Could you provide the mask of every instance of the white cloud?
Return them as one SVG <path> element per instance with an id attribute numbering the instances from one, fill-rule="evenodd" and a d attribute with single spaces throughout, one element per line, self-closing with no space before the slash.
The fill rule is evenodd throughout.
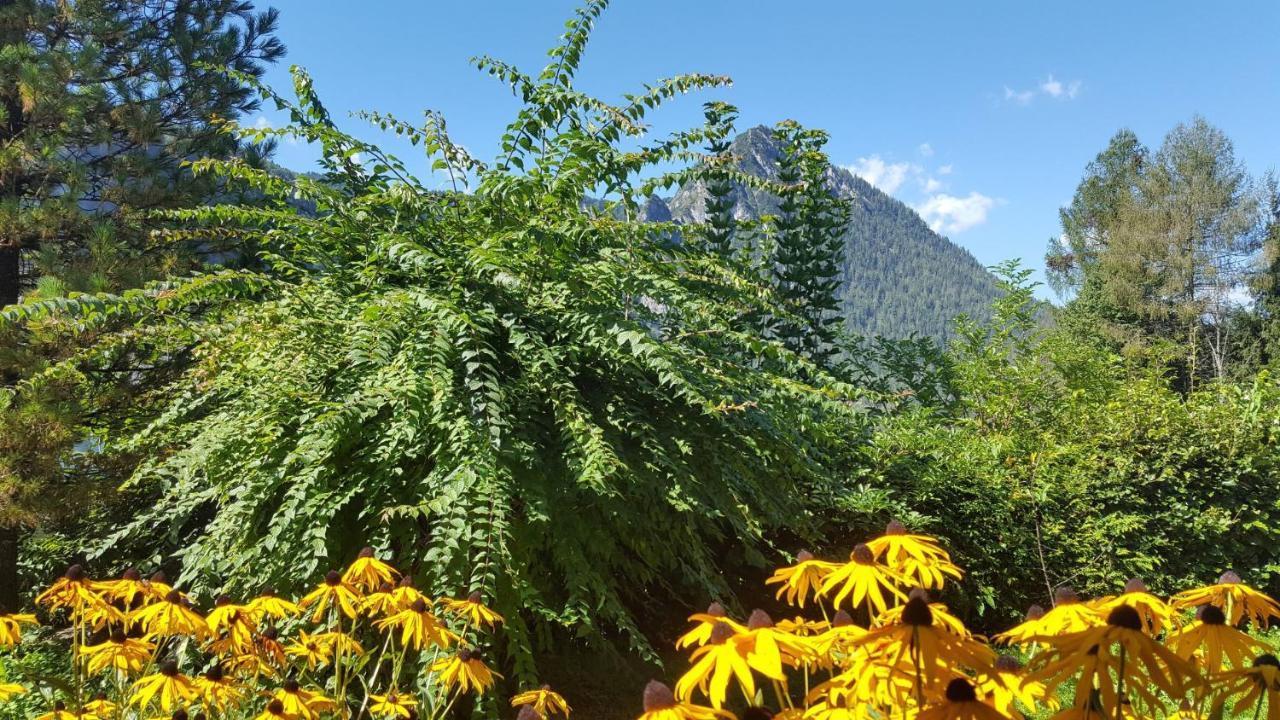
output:
<path id="1" fill-rule="evenodd" d="M 933 156 L 935 152 L 930 143 L 925 142 L 918 146 L 918 151 L 921 156 L 925 157 L 929 157 Z"/>
<path id="2" fill-rule="evenodd" d="M 943 185 L 942 182 L 931 176 L 930 176 L 923 179 L 921 183 L 922 190 L 927 194 L 933 193 L 941 189 Z"/>
<path id="3" fill-rule="evenodd" d="M 845 167 L 885 193 L 892 194 L 904 183 L 910 173 L 919 169 L 907 162 L 897 163 L 888 163 L 877 154 L 869 157 L 858 158 L 855 163 Z"/>
<path id="4" fill-rule="evenodd" d="M 972 190 L 967 197 L 958 197 L 943 193 L 933 195 L 916 207 L 917 211 L 935 232 L 952 234 L 962 232 L 985 222 L 991 209 L 997 204 L 997 200 Z"/>
<path id="5" fill-rule="evenodd" d="M 258 115 L 255 121 L 253 127 L 260 130 L 267 129 L 273 127 L 270 121 L 264 115 Z"/>
<path id="6" fill-rule="evenodd" d="M 1039 89 L 1045 94 L 1051 97 L 1059 99 L 1073 99 L 1077 96 L 1082 85 L 1081 81 L 1075 80 L 1065 84 L 1050 74 L 1046 80 L 1040 84 Z"/>
<path id="7" fill-rule="evenodd" d="M 1034 96 L 1034 91 L 1030 90 L 1020 91 L 1016 91 L 1006 85 L 1004 88 L 1004 97 L 1006 101 L 1011 101 L 1021 105 L 1026 105 L 1030 103 Z"/>
<path id="8" fill-rule="evenodd" d="M 1033 88 L 1022 90 L 1016 90 L 1005 84 L 1003 91 L 1003 97 L 1005 101 L 1024 106 L 1028 105 L 1038 96 L 1044 96 L 1063 101 L 1076 99 L 1083 85 L 1081 80 L 1061 81 L 1051 74 L 1046 79 L 1040 82 Z"/>
<path id="9" fill-rule="evenodd" d="M 950 175 L 953 171 L 953 165 L 949 164 L 938 167 L 937 172 L 940 175 Z"/>

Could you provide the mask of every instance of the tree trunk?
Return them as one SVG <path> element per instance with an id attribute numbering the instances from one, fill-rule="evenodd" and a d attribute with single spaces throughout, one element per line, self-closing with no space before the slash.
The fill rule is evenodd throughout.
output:
<path id="1" fill-rule="evenodd" d="M 19 267 L 20 251 L 16 246 L 12 248 L 0 248 L 0 309 L 17 303 L 19 298 L 19 284 L 20 278 Z"/>
<path id="2" fill-rule="evenodd" d="M 0 525 L 0 613 L 7 612 L 17 612 L 20 608 L 19 600 L 18 565 L 19 530 L 15 527 Z"/>

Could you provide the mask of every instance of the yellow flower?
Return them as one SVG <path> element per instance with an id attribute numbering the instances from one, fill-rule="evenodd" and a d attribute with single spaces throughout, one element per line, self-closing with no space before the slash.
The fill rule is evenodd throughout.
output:
<path id="1" fill-rule="evenodd" d="M 486 692 L 493 684 L 495 676 L 501 677 L 490 670 L 479 658 L 474 650 L 465 648 L 453 655 L 442 657 L 433 662 L 430 667 L 431 672 L 437 674 L 441 683 L 446 687 L 464 692 L 472 691 L 478 693 Z"/>
<path id="2" fill-rule="evenodd" d="M 84 704 L 82 708 L 82 712 L 87 715 L 91 715 L 100 718 L 111 718 L 117 715 L 118 709 L 117 704 L 108 699 L 105 694 L 100 693 L 92 700 Z"/>
<path id="3" fill-rule="evenodd" d="M 518 707 L 529 706 L 541 718 L 546 718 L 551 714 L 558 714 L 568 718 L 572 710 L 563 697 L 551 689 L 549 685 L 543 685 L 539 689 L 520 693 L 514 696 L 511 700 L 512 707 Z"/>
<path id="4" fill-rule="evenodd" d="M 904 658 L 910 660 L 914 689 L 918 692 L 931 692 L 933 687 L 961 675 L 963 667 L 975 670 L 990 667 L 995 659 L 994 653 L 985 645 L 966 635 L 957 635 L 936 618 L 922 593 L 913 593 L 893 624 L 871 629 L 863 636 L 850 644 L 851 648 L 865 651 L 873 662 L 885 662 L 890 666 L 898 667 Z"/>
<path id="5" fill-rule="evenodd" d="M 289 656 L 301 658 L 306 662 L 308 669 L 313 670 L 320 666 L 328 664 L 332 660 L 333 647 L 328 643 L 322 641 L 304 631 L 299 631 L 299 638 L 285 647 L 285 651 Z"/>
<path id="6" fill-rule="evenodd" d="M 248 609 L 255 619 L 260 620 L 264 617 L 271 617 L 275 619 L 283 619 L 296 616 L 300 611 L 299 605 L 279 597 L 269 590 L 265 590 L 260 596 L 253 599 L 248 603 Z"/>
<path id="7" fill-rule="evenodd" d="M 1021 677 L 1022 665 L 1015 657 L 1001 654 L 991 668 L 980 673 L 978 689 L 991 705 L 1004 714 L 1014 716 L 1019 715 L 1018 705 L 1029 711 L 1035 711 L 1038 703 L 1044 703 L 1049 709 L 1057 709 L 1058 701 L 1048 693 L 1043 683 Z"/>
<path id="8" fill-rule="evenodd" d="M 810 659 L 816 662 L 820 667 L 831 667 L 834 663 L 836 653 L 845 651 L 849 644 L 866 634 L 867 630 L 854 624 L 852 618 L 846 610 L 839 610 L 833 617 L 828 629 L 816 635 L 801 638 L 811 652 Z"/>
<path id="9" fill-rule="evenodd" d="M 979 700 L 972 684 L 967 679 L 957 678 L 950 681 L 945 690 L 945 696 L 942 702 L 932 704 L 923 709 L 915 716 L 916 720 L 1008 720 L 1011 716 Z"/>
<path id="10" fill-rule="evenodd" d="M 211 633 L 217 638 L 211 644 L 211 649 L 220 654 L 227 655 L 247 652 L 253 646 L 253 635 L 257 625 L 253 611 L 249 606 L 234 604 L 228 596 L 222 595 L 215 602 L 215 606 L 205 619 Z"/>
<path id="11" fill-rule="evenodd" d="M 302 688 L 295 679 L 287 679 L 271 698 L 283 704 L 283 714 L 302 720 L 315 720 L 320 713 L 332 710 L 337 706 L 334 702 L 320 693 Z"/>
<path id="12" fill-rule="evenodd" d="M 368 616 L 374 618 L 387 617 L 393 615 L 407 607 L 397 599 L 393 586 L 387 583 L 383 583 L 378 590 L 365 596 L 362 600 L 359 609 Z"/>
<path id="13" fill-rule="evenodd" d="M 131 609 L 152 599 L 147 583 L 143 581 L 139 571 L 135 568 L 130 567 L 124 571 L 121 578 L 117 580 L 111 580 L 94 583 L 95 589 L 101 592 L 104 599 L 110 602 L 119 602 L 124 608 Z"/>
<path id="14" fill-rule="evenodd" d="M 1179 610 L 1197 607 L 1207 604 L 1215 605 L 1225 613 L 1228 624 L 1234 627 L 1239 625 L 1242 618 L 1248 617 L 1255 627 L 1264 628 L 1268 627 L 1271 617 L 1280 615 L 1280 607 L 1274 599 L 1242 583 L 1240 576 L 1234 572 L 1228 571 L 1221 576 L 1216 584 L 1190 590 L 1179 593 L 1171 598 L 1171 605 Z"/>
<path id="15" fill-rule="evenodd" d="M 810 652 L 801 639 L 777 631 L 766 613 L 757 609 L 752 614 L 745 632 L 737 633 L 727 624 L 719 623 L 713 629 L 708 643 L 696 649 L 691 657 L 692 666 L 676 684 L 676 696 L 682 700 L 690 700 L 695 689 L 707 696 L 713 708 L 722 708 L 726 700 L 728 681 L 733 676 L 742 689 L 745 697 L 751 698 L 755 693 L 754 671 L 774 680 L 785 681 L 784 666 L 794 666 Z"/>
<path id="16" fill-rule="evenodd" d="M 313 639 L 331 648 L 333 654 L 340 659 L 346 656 L 360 656 L 364 654 L 364 648 L 351 636 L 338 630 L 330 630 L 325 632 L 318 633 L 312 636 Z"/>
<path id="17" fill-rule="evenodd" d="M 153 644 L 144 640 L 128 638 L 122 630 L 118 628 L 113 630 L 106 640 L 99 644 L 79 647 L 80 654 L 87 659 L 87 668 L 89 673 L 96 674 L 109 670 L 114 670 L 125 673 L 138 673 L 150 659 L 155 648 Z"/>
<path id="18" fill-rule="evenodd" d="M 336 571 L 331 570 L 326 575 L 324 582 L 300 601 L 299 606 L 304 609 L 314 606 L 311 618 L 311 622 L 318 622 L 322 620 L 326 612 L 331 606 L 340 610 L 342 614 L 349 618 L 353 619 L 358 615 L 356 606 L 359 601 L 359 595 L 355 588 L 342 580 L 341 575 Z"/>
<path id="19" fill-rule="evenodd" d="M 1251 667 L 1244 667 L 1213 674 L 1210 680 L 1216 694 L 1211 714 L 1215 717 L 1224 717 L 1223 708 L 1229 700 L 1232 705 L 1232 715 L 1243 717 L 1249 710 L 1256 718 L 1261 705 L 1265 703 L 1267 710 L 1267 720 L 1280 720 L 1280 663 L 1274 655 L 1264 654 L 1256 658 Z"/>
<path id="20" fill-rule="evenodd" d="M 133 693 L 129 700 L 130 704 L 146 709 L 154 700 L 158 700 L 159 708 L 166 713 L 181 707 L 196 697 L 197 693 L 191 681 L 179 672 L 175 661 L 170 660 L 161 663 L 159 672 L 142 677 L 133 685 Z"/>
<path id="21" fill-rule="evenodd" d="M 779 631 L 789 633 L 801 637 L 814 637 L 826 632 L 830 627 L 830 623 L 825 620 L 811 620 L 798 616 L 791 619 L 785 619 L 777 622 L 776 626 Z"/>
<path id="22" fill-rule="evenodd" d="M 894 520 L 887 525 L 884 535 L 869 541 L 867 545 L 877 559 L 904 578 L 925 589 L 942 588 L 944 583 L 944 575 L 959 580 L 963 576 L 959 568 L 951 562 L 949 554 L 938 545 L 936 539 L 926 535 L 910 534 L 900 522 Z"/>
<path id="23" fill-rule="evenodd" d="M 817 595 L 823 580 L 833 571 L 838 568 L 838 564 L 816 560 L 812 554 L 806 551 L 802 551 L 796 555 L 796 564 L 788 567 L 778 568 L 770 578 L 766 580 L 766 584 L 780 584 L 776 597 L 780 599 L 785 595 L 787 603 L 803 608 L 810 595 Z"/>
<path id="24" fill-rule="evenodd" d="M 130 614 L 130 619 L 141 626 L 148 634 L 158 637 L 187 636 L 202 639 L 209 635 L 209 627 L 204 618 L 189 607 L 187 597 L 178 590 L 170 590 L 163 599 L 143 607 Z"/>
<path id="25" fill-rule="evenodd" d="M 1178 631 L 1169 634 L 1165 644 L 1179 656 L 1185 659 L 1198 658 L 1203 668 L 1209 672 L 1217 672 L 1225 669 L 1228 661 L 1233 668 L 1239 669 L 1247 667 L 1249 661 L 1259 653 L 1272 650 L 1270 646 L 1227 624 L 1225 613 L 1215 605 L 1205 605 L 1200 608 L 1197 621 Z"/>
<path id="26" fill-rule="evenodd" d="M 1125 699 L 1137 699 L 1147 708 L 1161 707 L 1160 692 L 1178 699 L 1199 683 L 1198 673 L 1192 665 L 1145 633 L 1140 615 L 1131 606 L 1121 605 L 1109 612 L 1104 625 L 1044 639 L 1050 646 L 1050 651 L 1036 658 L 1036 671 L 1029 676 L 1032 680 L 1044 682 L 1050 693 L 1072 678 L 1079 678 L 1076 685 L 1077 699 L 1090 689 L 1097 692 L 1103 708 L 1112 713 L 1121 707 L 1122 697 L 1117 691 L 1117 684 L 1121 684 Z"/>
<path id="27" fill-rule="evenodd" d="M 148 595 L 154 600 L 163 600 L 174 589 L 168 584 L 166 574 L 161 570 L 157 570 L 144 584 Z"/>
<path id="28" fill-rule="evenodd" d="M 412 709 L 417 706 L 417 701 L 411 696 L 402 695 L 397 690 L 393 689 L 384 695 L 370 694 L 368 698 L 372 701 L 369 710 L 370 714 L 377 717 L 398 718 L 412 718 L 416 712 Z"/>
<path id="29" fill-rule="evenodd" d="M 392 591 L 392 595 L 401 607 L 407 607 L 416 601 L 420 599 L 430 605 L 432 604 L 432 600 L 428 598 L 416 589 L 413 586 L 411 577 L 405 575 Z"/>
<path id="30" fill-rule="evenodd" d="M 268 702 L 262 713 L 256 716 L 254 720 L 298 720 L 297 716 L 285 712 L 283 702 L 273 699 Z"/>
<path id="31" fill-rule="evenodd" d="M 1128 605 L 1134 608 L 1142 619 L 1145 631 L 1153 636 L 1165 631 L 1174 629 L 1178 624 L 1178 615 L 1170 605 L 1159 598 L 1149 593 L 1145 584 L 1140 578 L 1132 578 L 1126 584 L 1123 594 L 1113 598 L 1103 598 L 1088 604 L 1104 617 L 1119 605 Z"/>
<path id="32" fill-rule="evenodd" d="M 503 622 L 503 618 L 482 603 L 482 594 L 478 591 L 474 591 L 465 600 L 457 600 L 446 598 L 441 598 L 441 604 L 449 611 L 467 619 L 468 624 L 478 627 L 491 628 L 496 625 Z"/>
<path id="33" fill-rule="evenodd" d="M 657 681 L 650 681 L 645 687 L 643 695 L 643 712 L 637 720 L 734 720 L 734 716 L 726 711 L 677 701 L 669 687 Z"/>
<path id="34" fill-rule="evenodd" d="M 717 602 L 712 602 L 705 613 L 696 613 L 687 618 L 696 625 L 676 640 L 675 646 L 678 650 L 687 647 L 705 645 L 709 640 L 712 630 L 717 623 L 724 623 L 736 632 L 746 632 L 746 626 L 727 618 L 723 607 Z"/>
<path id="35" fill-rule="evenodd" d="M 215 664 L 201 676 L 196 677 L 193 681 L 201 703 L 206 710 L 213 711 L 220 714 L 231 708 L 238 706 L 244 696 L 244 689 L 230 677 L 225 676 L 221 664 Z"/>
<path id="36" fill-rule="evenodd" d="M 9 647 L 21 643 L 21 625 L 26 624 L 35 626 L 39 624 L 35 616 L 31 614 L 13 613 L 15 614 L 0 614 L 0 647 Z"/>
<path id="37" fill-rule="evenodd" d="M 447 630 L 429 610 L 425 602 L 421 599 L 414 602 L 412 606 L 374 624 L 381 630 L 399 629 L 401 644 L 419 650 L 429 644 L 441 648 L 448 648 L 458 640 L 458 636 Z"/>
<path id="38" fill-rule="evenodd" d="M 343 582 L 365 591 L 371 591 L 383 584 L 394 582 L 399 573 L 388 564 L 376 558 L 372 547 L 365 547 L 360 552 L 357 558 L 348 568 L 342 576 Z"/>
<path id="39" fill-rule="evenodd" d="M 24 694 L 28 692 L 26 688 L 20 684 L 0 682 L 0 702 L 4 702 L 18 695 Z"/>
<path id="40" fill-rule="evenodd" d="M 81 565 L 75 564 L 69 567 L 64 575 L 35 599 L 36 604 L 48 607 L 52 611 L 63 607 L 75 613 L 99 598 L 93 589 L 93 584 L 86 575 Z"/>
<path id="41" fill-rule="evenodd" d="M 1017 643 L 1026 643 L 1049 637 L 1080 632 L 1086 629 L 1105 625 L 1105 617 L 1087 604 L 1080 602 L 1078 597 L 1072 589 L 1064 586 L 1057 589 L 1054 594 L 1055 606 L 1047 612 L 1035 605 L 1028 611 L 1027 618 L 1023 623 L 1006 632 L 994 636 L 997 641 Z"/>
<path id="42" fill-rule="evenodd" d="M 885 590 L 902 600 L 906 601 L 906 595 L 896 587 L 903 582 L 903 578 L 886 566 L 876 563 L 872 552 L 866 544 L 857 544 L 853 550 L 848 563 L 839 566 L 825 578 L 819 591 L 820 596 L 827 596 L 833 589 L 839 588 L 832 603 L 838 608 L 847 596 L 855 608 L 866 602 L 872 614 L 883 612 L 888 606 L 885 596 Z"/>
<path id="43" fill-rule="evenodd" d="M 916 588 L 909 593 L 909 598 L 918 596 L 927 603 L 935 621 L 939 626 L 960 637 L 969 637 L 972 635 L 960 619 L 949 613 L 944 604 L 930 602 L 926 591 L 921 588 Z M 905 604 L 887 610 L 876 617 L 873 627 L 880 627 L 900 622 L 901 615 L 905 610 Z"/>
<path id="44" fill-rule="evenodd" d="M 95 633 L 110 626 L 123 627 L 129 624 L 128 617 L 124 611 L 98 596 L 95 596 L 79 610 L 79 615 L 83 622 L 87 623 Z"/>

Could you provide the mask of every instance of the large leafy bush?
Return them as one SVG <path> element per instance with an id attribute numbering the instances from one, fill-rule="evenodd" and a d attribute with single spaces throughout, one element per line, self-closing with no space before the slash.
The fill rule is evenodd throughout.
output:
<path id="1" fill-rule="evenodd" d="M 124 323 L 85 355 L 46 373 L 44 378 L 125 354 L 144 354 L 162 365 L 189 358 L 181 373 L 126 416 L 94 429 L 107 452 L 141 460 L 126 485 L 150 501 L 100 545 L 99 553 L 178 564 L 185 588 L 254 591 L 263 580 L 283 589 L 351 557 L 366 541 L 396 553 L 427 589 L 458 594 L 480 589 L 509 618 L 514 654 L 529 658 L 536 627 L 567 627 L 582 635 L 619 628 L 643 648 L 635 614 L 670 593 L 726 594 L 720 570 L 752 559 L 772 531 L 808 529 L 810 501 L 828 496 L 827 447 L 861 432 L 852 392 L 779 346 L 759 340 L 741 319 L 769 310 L 770 293 L 731 261 L 676 238 L 675 227 L 631 221 L 652 189 L 696 173 L 694 147 L 716 139 L 717 124 L 648 143 L 641 124 L 646 112 L 670 97 L 726 82 L 705 74 L 672 78 L 613 105 L 582 95 L 571 84 L 593 20 L 604 3 L 592 2 L 579 14 L 537 78 L 487 57 L 476 64 L 508 84 L 525 105 L 502 139 L 499 161 L 482 165 L 448 139 L 442 119 L 430 113 L 420 127 L 378 114 L 368 118 L 426 148 L 434 169 L 453 181 L 447 192 L 415 179 L 401 162 L 338 130 L 302 72 L 295 71 L 297 102 L 269 96 L 295 120 L 288 129 L 239 131 L 252 140 L 290 133 L 323 148 L 325 177 L 291 183 L 240 165 L 205 160 L 194 167 L 253 189 L 263 202 L 172 213 L 176 236 L 232 234 L 256 252 L 249 269 L 213 272 L 116 296 L 85 296 L 16 308 L 11 322 L 54 317 L 92 333 Z"/>

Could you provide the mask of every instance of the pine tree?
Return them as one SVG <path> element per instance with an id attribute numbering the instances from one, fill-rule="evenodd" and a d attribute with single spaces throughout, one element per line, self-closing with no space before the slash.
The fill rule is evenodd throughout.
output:
<path id="1" fill-rule="evenodd" d="M 780 199 L 773 270 L 775 288 L 790 314 L 773 320 L 771 330 L 789 348 L 820 364 L 826 364 L 836 352 L 834 345 L 840 321 L 838 300 L 839 274 L 843 249 L 843 234 L 849 222 L 850 210 L 848 202 L 835 197 L 826 186 L 828 161 L 822 149 L 827 140 L 826 132 L 806 129 L 794 121 L 784 121 L 775 126 L 774 135 L 780 146 L 778 182 L 786 188 Z"/>
<path id="2" fill-rule="evenodd" d="M 258 96 L 243 80 L 258 76 L 285 51 L 275 36 L 276 11 L 257 12 L 245 0 L 0 0 L 0 307 L 17 303 L 35 273 L 42 275 L 37 295 L 56 298 L 70 291 L 108 292 L 197 267 L 205 253 L 222 251 L 223 238 L 151 243 L 149 211 L 205 202 L 221 191 L 221 180 L 193 175 L 185 163 L 206 156 L 226 158 L 238 152 L 256 162 L 271 146 L 249 150 L 218 125 L 257 108 Z M 18 585 L 15 572 L 19 528 L 78 507 L 93 474 L 75 466 L 80 418 L 113 411 L 105 406 L 142 391 L 135 383 L 118 381 L 134 377 L 134 359 L 120 354 L 94 377 L 114 390 L 89 398 L 66 394 L 56 382 L 14 400 L 8 386 L 82 350 L 74 336 L 49 341 L 32 332 L 11 331 L 0 338 L 0 606 L 14 607 Z M 178 352 L 164 359 L 175 364 L 185 356 Z"/>
<path id="3" fill-rule="evenodd" d="M 139 281 L 172 262 L 144 244 L 147 229 L 136 222 L 137 212 L 206 200 L 217 188 L 184 169 L 183 162 L 205 156 L 226 157 L 239 148 L 233 137 L 217 131 L 217 123 L 256 109 L 258 100 L 235 74 L 258 76 L 285 52 L 275 35 L 276 11 L 255 12 L 246 0 L 160 0 L 142 3 L 117 0 L 0 0 L 0 308 L 18 301 L 21 251 L 41 248 L 40 263 L 46 273 L 60 276 L 59 289 L 100 291 Z"/>

